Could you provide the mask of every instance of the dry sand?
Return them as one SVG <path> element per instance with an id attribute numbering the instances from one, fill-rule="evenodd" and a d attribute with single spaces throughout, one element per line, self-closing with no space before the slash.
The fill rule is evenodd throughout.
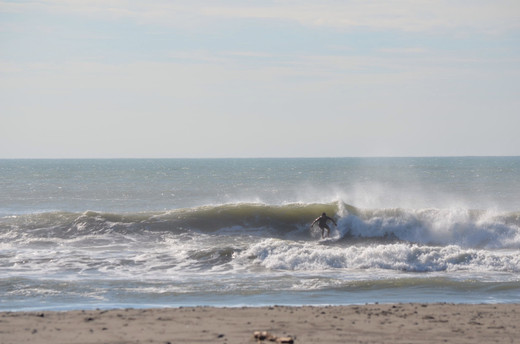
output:
<path id="1" fill-rule="evenodd" d="M 0 342 L 4 344 L 15 343 L 163 343 L 253 343 L 257 341 L 254 337 L 254 331 L 268 331 L 275 337 L 291 337 L 296 344 L 305 343 L 520 343 L 520 304 L 479 305 L 453 304 L 376 304 L 363 306 L 297 307 L 225 308 L 197 307 L 162 309 L 127 309 L 59 312 L 0 312 Z"/>

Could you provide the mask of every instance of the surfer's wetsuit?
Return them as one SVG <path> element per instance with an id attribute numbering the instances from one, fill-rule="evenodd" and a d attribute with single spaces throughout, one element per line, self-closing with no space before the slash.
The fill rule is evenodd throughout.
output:
<path id="1" fill-rule="evenodd" d="M 319 217 L 318 220 L 318 226 L 321 227 L 329 228 L 329 225 L 328 227 L 327 222 L 329 218 L 327 217 Z"/>
<path id="2" fill-rule="evenodd" d="M 314 221 L 311 225 L 311 226 L 318 222 L 318 225 L 322 231 L 322 238 L 324 238 L 324 231 L 326 228 L 327 232 L 327 236 L 329 236 L 330 232 L 330 228 L 327 223 L 328 220 L 332 221 L 336 226 L 337 226 L 336 222 L 331 218 L 326 215 L 326 213 L 323 213 L 322 215 L 315 220 Z"/>

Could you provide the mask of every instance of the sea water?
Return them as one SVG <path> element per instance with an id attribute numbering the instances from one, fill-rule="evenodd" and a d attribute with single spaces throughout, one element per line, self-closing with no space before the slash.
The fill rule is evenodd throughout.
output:
<path id="1" fill-rule="evenodd" d="M 461 157 L 457 158 L 370 158 L 260 159 L 0 160 L 0 310 L 54 310 L 100 308 L 194 306 L 326 305 L 403 302 L 507 303 L 520 302 L 520 157 Z M 323 211 L 335 219 L 329 240 L 321 240 L 320 230 L 309 226 Z"/>

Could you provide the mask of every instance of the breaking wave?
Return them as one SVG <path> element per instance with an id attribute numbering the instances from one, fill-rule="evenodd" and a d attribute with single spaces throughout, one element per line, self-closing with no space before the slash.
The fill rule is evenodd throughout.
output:
<path id="1" fill-rule="evenodd" d="M 334 243 L 347 244 L 367 242 L 372 243 L 396 243 L 403 242 L 421 245 L 447 246 L 452 245 L 468 248 L 507 249 L 520 249 L 520 212 L 499 213 L 489 210 L 447 209 L 405 209 L 401 208 L 389 209 L 360 209 L 341 202 L 323 204 L 302 204 L 272 205 L 252 203 L 243 203 L 196 207 L 159 212 L 125 213 L 108 213 L 88 211 L 82 213 L 54 212 L 12 216 L 0 218 L 0 237 L 4 240 L 14 240 L 50 238 L 72 239 L 80 237 L 113 234 L 145 236 L 154 233 L 168 233 L 173 235 L 192 232 L 226 236 L 241 235 L 294 240 L 315 241 L 319 235 L 315 228 L 310 230 L 309 225 L 322 211 L 335 218 L 338 226 L 333 228 L 331 235 Z"/>

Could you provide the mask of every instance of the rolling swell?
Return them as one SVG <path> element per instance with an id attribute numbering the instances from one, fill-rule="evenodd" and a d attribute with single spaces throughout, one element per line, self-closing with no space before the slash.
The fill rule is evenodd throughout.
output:
<path id="1" fill-rule="evenodd" d="M 323 211 L 335 218 L 339 226 L 333 228 L 331 235 L 335 244 L 350 244 L 362 242 L 390 243 L 401 242 L 438 246 L 457 245 L 470 248 L 509 249 L 520 249 L 520 212 L 501 213 L 485 210 L 451 209 L 360 209 L 342 202 L 325 204 L 311 204 L 299 203 L 283 205 L 273 205 L 253 203 L 242 203 L 195 207 L 158 212 L 118 213 L 108 213 L 88 211 L 82 213 L 54 212 L 11 216 L 0 218 L 0 235 L 5 239 L 19 239 L 23 237 L 38 238 L 50 238 L 54 237 L 64 239 L 108 234 L 141 235 L 160 232 L 174 235 L 192 232 L 216 235 L 254 235 L 268 238 L 272 237 L 293 240 L 315 240 L 319 235 L 316 230 L 310 232 L 309 225 Z"/>

